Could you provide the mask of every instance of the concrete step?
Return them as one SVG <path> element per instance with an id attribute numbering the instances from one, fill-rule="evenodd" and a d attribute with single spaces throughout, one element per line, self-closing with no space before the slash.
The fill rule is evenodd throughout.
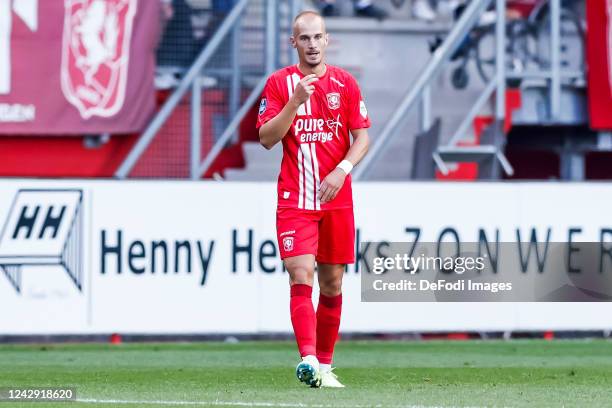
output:
<path id="1" fill-rule="evenodd" d="M 282 144 L 278 143 L 271 150 L 267 150 L 257 142 L 245 142 L 242 146 L 246 164 L 245 169 L 227 169 L 225 172 L 225 179 L 229 181 L 265 181 L 276 180 L 278 175 L 282 158 Z"/>
<path id="2" fill-rule="evenodd" d="M 251 171 L 239 169 L 225 169 L 225 180 L 230 181 L 276 181 L 278 175 L 278 171 L 274 172 L 262 171 Z"/>
<path id="3" fill-rule="evenodd" d="M 243 152 L 248 166 L 250 166 L 259 163 L 269 164 L 277 166 L 280 162 L 282 158 L 282 144 L 278 143 L 270 150 L 266 150 L 259 142 L 244 142 L 242 146 Z"/>
<path id="4" fill-rule="evenodd" d="M 498 147 L 491 145 L 481 145 L 477 146 L 442 146 L 438 148 L 437 153 L 444 162 L 478 162 L 489 159 L 498 153 Z"/>
<path id="5" fill-rule="evenodd" d="M 521 85 L 521 107 L 513 113 L 513 124 L 518 126 L 523 125 L 571 125 L 575 126 L 588 124 L 587 95 L 586 89 L 582 87 L 571 84 L 563 84 L 561 88 L 560 100 L 561 104 L 560 116 L 556 118 L 551 118 L 549 110 L 550 93 L 547 82 L 530 80 Z"/>

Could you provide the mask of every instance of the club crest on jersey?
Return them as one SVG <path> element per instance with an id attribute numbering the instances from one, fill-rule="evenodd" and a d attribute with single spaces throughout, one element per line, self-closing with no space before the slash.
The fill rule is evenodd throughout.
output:
<path id="1" fill-rule="evenodd" d="M 266 111 L 267 105 L 267 99 L 263 97 L 260 103 L 259 110 L 259 115 L 261 115 Z"/>
<path id="2" fill-rule="evenodd" d="M 283 247 L 286 252 L 289 252 L 293 250 L 294 246 L 294 237 L 284 237 L 283 240 Z"/>
<path id="3" fill-rule="evenodd" d="M 334 110 L 338 109 L 340 106 L 340 94 L 336 92 L 331 92 L 333 93 L 327 93 L 327 100 L 329 109 Z"/>

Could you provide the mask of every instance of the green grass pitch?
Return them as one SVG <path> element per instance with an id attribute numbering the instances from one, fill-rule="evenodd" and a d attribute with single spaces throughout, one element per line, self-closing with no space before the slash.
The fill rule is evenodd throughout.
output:
<path id="1" fill-rule="evenodd" d="M 26 345 L 0 345 L 0 387 L 72 386 L 76 388 L 80 403 L 22 403 L 0 402 L 0 407 L 56 407 L 65 408 L 88 407 L 187 407 L 216 406 L 239 407 L 406 407 L 455 406 L 612 407 L 612 341 L 563 341 L 516 340 L 512 341 L 390 342 L 362 341 L 341 341 L 336 352 L 337 374 L 346 385 L 346 389 L 309 389 L 295 379 L 294 368 L 298 360 L 295 345 L 291 342 L 189 343 L 101 345 L 95 344 L 30 346 Z"/>

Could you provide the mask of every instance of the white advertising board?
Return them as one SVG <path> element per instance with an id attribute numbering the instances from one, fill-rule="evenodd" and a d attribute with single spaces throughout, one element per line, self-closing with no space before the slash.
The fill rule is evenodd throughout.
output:
<path id="1" fill-rule="evenodd" d="M 0 334 L 88 334 L 116 332 L 153 334 L 290 332 L 288 278 L 278 256 L 275 238 L 275 206 L 276 192 L 274 183 L 234 183 L 167 181 L 0 180 Z M 477 241 L 481 229 L 492 239 L 498 232 L 500 241 L 516 241 L 518 233 L 526 240 L 534 231 L 539 239 L 567 241 L 570 229 L 575 230 L 573 240 L 599 241 L 604 234 L 612 241 L 612 218 L 608 217 L 612 196 L 612 184 L 526 183 L 362 183 L 354 186 L 356 222 L 359 241 L 404 241 L 408 240 L 435 241 L 445 234 L 456 234 L 463 241 Z M 481 330 L 571 330 L 612 328 L 612 303 L 361 303 L 360 281 L 356 266 L 350 266 L 345 277 L 342 330 L 349 332 Z"/>

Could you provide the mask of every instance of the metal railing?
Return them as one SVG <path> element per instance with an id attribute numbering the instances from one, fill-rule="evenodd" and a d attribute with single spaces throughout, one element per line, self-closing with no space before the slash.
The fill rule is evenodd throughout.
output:
<path id="1" fill-rule="evenodd" d="M 240 106 L 240 62 L 237 54 L 240 26 L 246 9 L 253 0 L 238 0 L 216 31 L 199 54 L 178 85 L 150 123 L 116 172 L 115 177 L 122 179 L 128 176 L 153 140 L 187 93 L 191 91 L 190 103 L 189 144 L 189 175 L 191 179 L 199 179 L 204 175 L 224 147 L 235 137 L 240 124 L 263 90 L 267 76 L 277 67 L 279 58 L 279 21 L 278 16 L 279 0 L 265 0 L 264 41 L 264 72 Z M 215 142 L 203 161 L 201 157 L 202 125 L 202 91 L 204 87 L 201 75 L 205 67 L 211 60 L 223 42 L 231 34 L 233 43 L 231 61 L 229 100 L 229 122 Z M 289 4 L 292 11 L 298 8 L 302 2 L 290 0 Z"/>
<path id="2" fill-rule="evenodd" d="M 139 159 L 178 104 L 200 74 L 204 66 L 208 62 L 223 40 L 237 22 L 250 0 L 239 0 L 217 31 L 201 52 L 180 82 L 177 88 L 168 99 L 143 133 L 122 164 L 115 173 L 116 177 L 122 179 L 127 177 Z"/>
<path id="3" fill-rule="evenodd" d="M 472 0 L 441 45 L 434 52 L 430 60 L 418 77 L 414 85 L 406 94 L 374 143 L 365 157 L 356 168 L 352 177 L 357 180 L 363 177 L 397 131 L 401 123 L 417 102 L 420 102 L 420 117 L 419 121 L 421 132 L 429 129 L 431 125 L 431 83 L 449 61 L 464 39 L 477 23 L 480 17 L 493 0 Z M 504 107 L 504 94 L 505 80 L 498 80 L 503 77 L 503 51 L 503 47 L 499 47 L 499 41 L 503 41 L 504 35 L 505 13 L 497 13 L 496 32 L 496 74 L 491 81 L 497 90 L 497 94 L 502 96 L 496 98 L 496 117 L 503 117 Z M 505 0 L 496 0 L 496 10 L 505 10 Z"/>
<path id="4" fill-rule="evenodd" d="M 561 79 L 566 78 L 577 78 L 583 76 L 583 72 L 561 71 L 560 51 L 561 47 L 561 0 L 549 0 L 550 14 L 549 34 L 550 38 L 550 66 L 524 72 L 506 72 L 506 21 L 505 16 L 506 0 L 495 0 L 496 17 L 495 28 L 495 73 L 462 121 L 446 146 L 447 147 L 457 146 L 458 142 L 465 137 L 475 117 L 495 92 L 495 120 L 505 120 L 505 88 L 507 79 L 542 78 L 548 80 L 549 104 L 549 116 L 552 122 L 559 118 L 561 110 Z M 451 58 L 469 32 L 476 26 L 481 15 L 493 1 L 491 0 L 472 0 L 442 44 L 433 54 L 430 60 L 418 77 L 414 86 L 410 88 L 373 144 L 368 155 L 364 158 L 353 174 L 354 180 L 363 178 L 389 142 L 413 107 L 419 102 L 420 107 L 419 120 L 419 129 L 423 132 L 429 130 L 432 124 L 431 103 L 431 92 L 432 82 Z M 512 175 L 513 169 L 501 151 L 496 156 L 506 173 Z M 432 159 L 443 174 L 448 174 L 448 169 L 438 154 L 434 153 Z"/>

